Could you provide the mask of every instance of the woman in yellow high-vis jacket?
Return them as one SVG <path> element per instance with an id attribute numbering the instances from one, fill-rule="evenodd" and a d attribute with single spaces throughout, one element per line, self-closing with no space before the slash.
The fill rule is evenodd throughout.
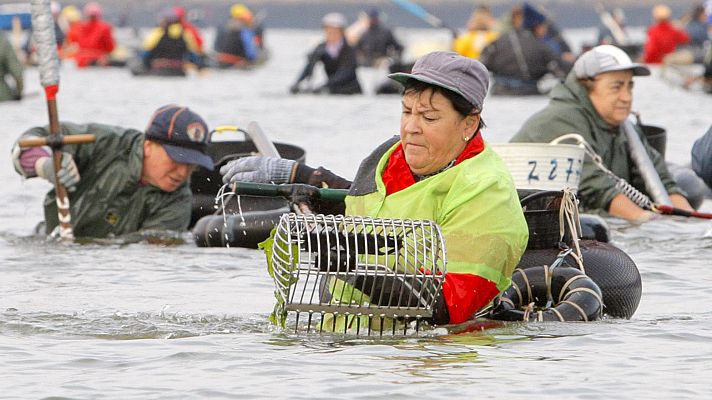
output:
<path id="1" fill-rule="evenodd" d="M 239 159 L 225 165 L 221 170 L 224 180 L 280 183 L 295 182 L 351 188 L 346 200 L 345 214 L 389 218 L 434 220 L 442 229 L 448 256 L 447 273 L 442 291 L 444 306 L 436 310 L 435 324 L 465 322 L 491 302 L 496 295 L 509 286 L 512 273 L 526 247 L 528 230 L 511 176 L 502 161 L 484 141 L 480 130 L 483 125 L 480 114 L 489 83 L 487 70 L 480 62 L 451 52 L 433 52 L 416 61 L 411 73 L 397 73 L 388 76 L 404 85 L 400 135 L 385 142 L 363 161 L 353 183 L 338 177 L 323 168 L 313 169 L 294 161 L 258 156 Z"/>

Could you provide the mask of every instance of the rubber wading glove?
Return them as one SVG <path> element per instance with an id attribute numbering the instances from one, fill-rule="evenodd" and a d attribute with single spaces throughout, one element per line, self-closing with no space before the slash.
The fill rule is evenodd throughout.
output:
<path id="1" fill-rule="evenodd" d="M 67 191 L 72 192 L 76 190 L 76 186 L 79 182 L 81 178 L 77 167 L 71 154 L 64 152 L 63 151 L 60 169 L 57 174 L 57 178 L 59 179 L 59 183 L 67 189 Z M 52 157 L 40 157 L 35 163 L 35 170 L 38 176 L 43 178 L 54 184 L 55 182 L 54 166 Z"/>
<path id="2" fill-rule="evenodd" d="M 264 156 L 250 156 L 237 159 L 229 162 L 220 168 L 220 172 L 223 176 L 223 183 L 238 182 L 270 183 L 277 184 L 290 183 L 297 163 L 293 160 L 287 159 Z"/>

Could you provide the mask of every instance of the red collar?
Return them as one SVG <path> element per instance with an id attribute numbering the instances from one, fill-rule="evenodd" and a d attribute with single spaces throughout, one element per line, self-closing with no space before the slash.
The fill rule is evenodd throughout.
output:
<path id="1" fill-rule="evenodd" d="M 413 185 L 416 181 L 406 161 L 402 145 L 400 142 L 389 158 L 388 163 L 382 175 L 382 179 L 386 188 L 386 195 L 390 195 Z M 477 133 L 467 145 L 457 158 L 453 166 L 458 164 L 467 159 L 474 157 L 484 150 L 484 142 L 479 131 Z"/>

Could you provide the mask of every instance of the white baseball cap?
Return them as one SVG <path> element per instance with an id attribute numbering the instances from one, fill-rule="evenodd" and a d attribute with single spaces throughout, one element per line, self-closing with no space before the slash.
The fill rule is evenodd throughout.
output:
<path id="1" fill-rule="evenodd" d="M 595 47 L 581 55 L 574 64 L 573 69 L 577 78 L 583 79 L 592 78 L 602 73 L 614 71 L 628 70 L 632 70 L 634 76 L 647 76 L 651 74 L 647 66 L 637 63 L 633 63 L 629 56 L 621 49 L 612 45 L 601 45 Z"/>
<path id="2" fill-rule="evenodd" d="M 325 26 L 337 28 L 345 28 L 347 24 L 347 20 L 343 14 L 337 12 L 333 12 L 325 15 L 322 19 L 322 26 Z"/>

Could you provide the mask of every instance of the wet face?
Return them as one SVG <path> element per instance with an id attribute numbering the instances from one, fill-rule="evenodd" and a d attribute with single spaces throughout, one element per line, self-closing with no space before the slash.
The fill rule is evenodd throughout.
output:
<path id="1" fill-rule="evenodd" d="M 159 143 L 146 140 L 144 143 L 144 158 L 142 176 L 142 182 L 155 186 L 166 192 L 172 192 L 179 188 L 190 176 L 194 169 L 194 165 L 188 164 L 178 163 L 173 160 Z"/>
<path id="2" fill-rule="evenodd" d="M 412 172 L 418 175 L 426 175 L 439 171 L 456 158 L 464 149 L 467 143 L 465 138 L 470 139 L 476 131 L 479 121 L 479 115 L 470 115 L 465 118 L 453 108 L 451 101 L 441 94 L 430 89 L 420 92 L 406 92 L 402 99 L 402 108 L 400 134 L 406 160 Z"/>
<path id="3" fill-rule="evenodd" d="M 593 84 L 589 93 L 589 97 L 594 107 L 599 114 L 605 121 L 613 126 L 617 126 L 623 123 L 629 115 L 631 111 L 633 96 L 632 90 L 634 85 L 633 78 L 633 72 L 629 70 L 616 71 L 599 74 L 593 80 Z"/>

